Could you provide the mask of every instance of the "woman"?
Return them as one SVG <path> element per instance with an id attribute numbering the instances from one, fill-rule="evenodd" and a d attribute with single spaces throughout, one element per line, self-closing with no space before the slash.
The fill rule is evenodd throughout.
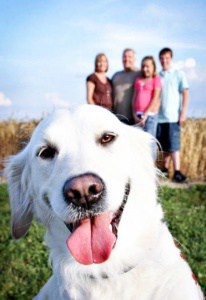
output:
<path id="1" fill-rule="evenodd" d="M 133 108 L 133 114 L 135 122 L 145 130 L 151 134 L 156 138 L 157 120 L 157 115 L 159 110 L 160 104 L 160 100 L 161 84 L 160 77 L 156 73 L 156 66 L 154 58 L 151 56 L 147 56 L 142 59 L 141 66 L 141 75 L 136 80 L 134 85 Z"/>
<path id="2" fill-rule="evenodd" d="M 107 78 L 105 74 L 108 70 L 108 61 L 106 56 L 102 53 L 101 53 L 96 56 L 95 61 L 95 72 L 87 77 L 86 82 L 87 80 L 87 100 L 88 104 L 94 104 L 102 106 L 110 110 L 112 110 L 113 105 L 112 94 L 112 84 L 109 78 Z"/>

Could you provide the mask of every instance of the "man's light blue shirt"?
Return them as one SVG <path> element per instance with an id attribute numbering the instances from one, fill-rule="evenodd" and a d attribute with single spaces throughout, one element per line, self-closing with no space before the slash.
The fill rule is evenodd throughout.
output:
<path id="1" fill-rule="evenodd" d="M 161 104 L 159 113 L 158 118 L 158 123 L 178 122 L 181 108 L 182 100 L 182 91 L 189 88 L 189 86 L 186 78 L 184 72 L 178 70 L 172 69 L 171 69 L 167 71 L 163 71 L 163 70 L 159 73 L 161 78 L 162 85 L 161 98 Z"/>

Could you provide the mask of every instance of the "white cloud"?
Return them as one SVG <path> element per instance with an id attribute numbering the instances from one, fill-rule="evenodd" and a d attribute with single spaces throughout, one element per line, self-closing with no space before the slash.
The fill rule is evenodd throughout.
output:
<path id="1" fill-rule="evenodd" d="M 182 60 L 174 62 L 174 67 L 178 69 L 192 69 L 196 68 L 197 64 L 195 59 L 193 58 L 187 58 L 184 60 Z"/>
<path id="2" fill-rule="evenodd" d="M 201 68 L 198 66 L 196 60 L 193 58 L 187 58 L 184 60 L 177 61 L 173 63 L 174 68 L 184 71 L 187 77 L 187 78 L 190 82 L 193 81 L 201 83 L 206 82 L 206 70 L 202 65 Z"/>
<path id="3" fill-rule="evenodd" d="M 12 101 L 3 94 L 5 93 L 0 92 L 0 106 L 11 106 L 12 105 Z"/>
<path id="4" fill-rule="evenodd" d="M 189 58 L 187 59 L 186 59 L 185 63 L 185 67 L 188 68 L 192 68 L 196 67 L 196 62 L 194 58 Z"/>
<path id="5" fill-rule="evenodd" d="M 68 108 L 70 106 L 70 102 L 69 104 L 68 101 L 63 100 L 58 93 L 46 93 L 45 96 L 46 100 L 48 101 L 56 107 L 63 108 Z"/>
<path id="6" fill-rule="evenodd" d="M 189 69 L 186 71 L 186 75 L 189 81 L 198 81 L 198 73 L 196 69 Z"/>

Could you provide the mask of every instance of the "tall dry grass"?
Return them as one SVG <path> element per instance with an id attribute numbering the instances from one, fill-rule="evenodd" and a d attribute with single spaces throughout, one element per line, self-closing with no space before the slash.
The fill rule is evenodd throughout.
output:
<path id="1" fill-rule="evenodd" d="M 35 127 L 36 127 L 38 123 L 39 122 L 34 120 L 29 122 L 21 122 L 14 120 L 11 120 L 7 121 L 0 121 L 0 170 L 3 169 L 4 165 L 4 161 L 7 157 L 16 153 L 26 146 L 26 144 L 30 138 L 31 135 Z"/>
<path id="2" fill-rule="evenodd" d="M 181 150 L 180 154 L 181 164 L 181 171 L 186 174 L 188 178 L 194 181 L 206 181 L 206 119 L 197 119 L 189 118 L 186 122 L 181 129 Z M 163 154 L 160 150 L 158 157 L 157 166 L 161 168 L 163 165 Z M 174 170 L 171 162 L 169 170 L 169 177 L 172 178 Z"/>
<path id="3" fill-rule="evenodd" d="M 185 125 L 182 129 L 181 136 L 181 163 L 183 172 L 188 175 L 189 178 L 197 180 L 206 181 L 206 119 L 201 119 L 188 119 Z"/>
<path id="4" fill-rule="evenodd" d="M 181 136 L 181 169 L 191 180 L 195 180 L 206 181 L 206 119 L 188 119 L 185 125 L 183 126 Z M 11 120 L 9 121 L 0 122 L 0 161 L 4 160 L 8 156 L 14 154 L 23 148 L 28 141 L 31 134 L 33 130 L 39 122 L 37 121 L 23 122 L 19 122 L 15 120 Z M 0 169 L 3 169 L 3 161 L 0 164 Z"/>

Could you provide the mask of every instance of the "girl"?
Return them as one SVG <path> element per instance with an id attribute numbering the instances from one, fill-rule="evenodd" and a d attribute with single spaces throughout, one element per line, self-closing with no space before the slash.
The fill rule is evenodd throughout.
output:
<path id="1" fill-rule="evenodd" d="M 141 66 L 141 75 L 136 80 L 134 85 L 133 108 L 133 114 L 135 122 L 145 130 L 151 134 L 156 138 L 157 120 L 157 115 L 159 110 L 160 104 L 160 98 L 161 84 L 160 77 L 156 73 L 156 66 L 154 58 L 151 56 L 147 56 L 142 59 Z"/>

